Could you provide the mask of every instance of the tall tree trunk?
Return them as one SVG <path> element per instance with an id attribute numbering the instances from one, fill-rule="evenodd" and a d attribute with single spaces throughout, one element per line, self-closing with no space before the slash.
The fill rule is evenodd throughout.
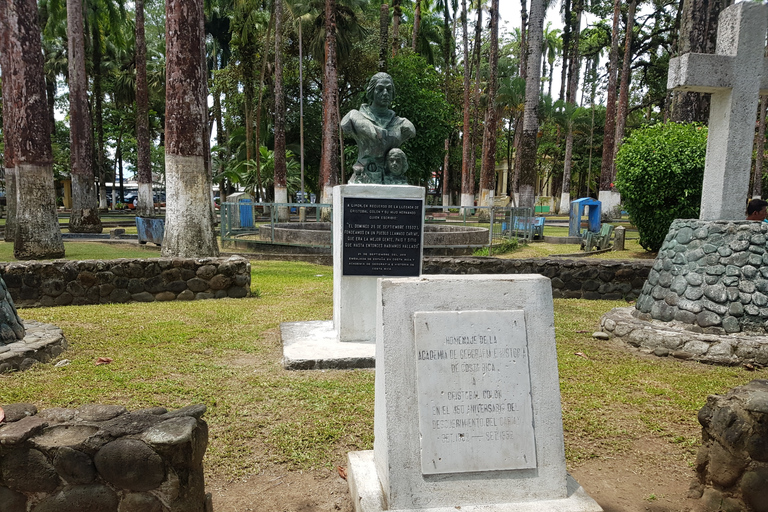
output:
<path id="1" fill-rule="evenodd" d="M 166 176 L 167 202 L 165 230 L 161 255 L 168 257 L 209 257 L 219 255 L 211 204 L 211 184 L 210 177 L 206 170 L 204 137 L 207 131 L 203 121 L 208 116 L 203 84 L 206 77 L 202 60 L 204 44 L 203 17 L 203 0 L 166 0 L 166 128 Z"/>
<path id="2" fill-rule="evenodd" d="M 88 106 L 88 78 L 86 74 L 82 0 L 67 0 L 68 69 L 70 110 L 70 151 L 72 195 L 72 205 L 69 223 L 69 231 L 77 233 L 102 233 L 102 225 L 99 217 L 93 166 L 93 144 L 91 118 Z"/>
<path id="3" fill-rule="evenodd" d="M 380 6 L 379 35 L 379 53 L 378 72 L 387 72 L 387 54 L 389 47 L 388 39 L 389 19 L 389 5 L 385 3 Z"/>
<path id="4" fill-rule="evenodd" d="M 92 24 L 92 46 L 93 80 L 94 130 L 96 138 L 95 151 L 95 167 L 99 185 L 98 192 L 98 204 L 99 208 L 106 209 L 107 205 L 106 197 L 105 176 L 103 108 L 102 69 L 103 53 L 101 39 L 101 30 L 98 20 Z"/>
<path id="5" fill-rule="evenodd" d="M 573 38 L 570 50 L 570 56 L 568 62 L 568 80 L 566 97 L 568 102 L 576 106 L 576 99 L 578 86 L 580 65 L 579 45 L 581 17 L 582 17 L 581 1 L 579 0 L 574 6 L 574 14 L 575 20 L 572 34 Z M 570 120 L 566 137 L 566 145 L 564 159 L 564 169 L 559 214 L 566 215 L 570 213 L 570 187 L 571 183 L 573 144 L 573 120 Z"/>
<path id="6" fill-rule="evenodd" d="M 401 5 L 401 0 L 392 0 L 393 14 L 393 22 L 392 29 L 393 33 L 392 40 L 392 57 L 396 56 L 400 46 L 399 27 L 402 14 Z"/>
<path id="7" fill-rule="evenodd" d="M 258 99 L 258 103 L 256 111 L 256 130 L 255 134 L 256 148 L 255 154 L 256 166 L 256 175 L 258 187 L 256 195 L 257 199 L 261 198 L 261 181 L 260 174 L 261 170 L 260 153 L 260 148 L 261 144 L 260 137 L 263 91 L 266 72 L 266 67 L 268 52 L 266 49 L 270 46 L 271 31 L 275 17 L 275 12 L 273 8 L 268 27 L 262 61 Z"/>
<path id="8" fill-rule="evenodd" d="M 717 25 L 720 12 L 726 7 L 732 4 L 733 0 L 686 0 L 679 11 L 680 27 L 677 43 L 677 55 L 693 52 L 698 53 L 715 53 Z M 669 106 L 669 120 L 677 122 L 707 122 L 709 117 L 709 108 L 710 94 L 676 91 L 672 91 Z"/>
<path id="9" fill-rule="evenodd" d="M 146 217 L 154 215 L 154 200 L 152 186 L 152 180 L 150 148 L 147 70 L 146 45 L 144 23 L 144 0 L 136 0 L 135 5 L 136 15 L 136 126 L 137 162 L 137 175 L 138 187 L 137 216 Z"/>
<path id="10" fill-rule="evenodd" d="M 477 2 L 477 19 L 475 29 L 475 35 L 473 51 L 474 87 L 472 99 L 472 115 L 471 150 L 472 154 L 471 159 L 471 166 L 472 188 L 473 194 L 475 189 L 475 180 L 478 175 L 478 146 L 483 147 L 484 141 L 482 138 L 480 144 L 477 143 L 483 125 L 481 122 L 485 116 L 480 111 L 480 106 L 482 90 L 481 73 L 482 25 L 482 2 Z M 475 201 L 473 197 L 473 205 Z"/>
<path id="11" fill-rule="evenodd" d="M 762 183 L 763 167 L 765 147 L 766 125 L 766 110 L 768 107 L 768 95 L 762 95 L 760 103 L 759 126 L 755 141 L 755 150 L 756 154 L 755 165 L 755 171 L 752 189 L 752 198 L 762 198 Z"/>
<path id="12" fill-rule="evenodd" d="M 413 52 L 417 52 L 417 46 L 418 36 L 420 28 L 421 18 L 421 0 L 415 0 L 414 17 L 413 25 L 412 42 L 412 48 Z"/>
<path id="13" fill-rule="evenodd" d="M 571 6 L 571 0 L 563 0 L 563 12 L 564 26 L 562 36 L 562 53 L 563 59 L 561 71 L 561 80 L 558 100 L 562 100 L 566 98 L 567 73 L 571 56 L 571 37 L 572 27 L 575 23 L 576 16 L 572 13 Z M 578 42 L 578 35 L 574 33 L 574 41 Z"/>
<path id="14" fill-rule="evenodd" d="M 451 41 L 452 41 L 450 25 L 451 20 L 448 0 L 443 0 L 443 40 L 442 49 L 444 64 L 443 63 L 444 77 L 444 94 L 447 101 L 449 97 L 449 93 L 451 72 Z M 442 205 L 447 206 L 451 204 L 450 181 L 450 136 L 445 139 L 444 146 L 444 156 L 442 186 Z"/>
<path id="15" fill-rule="evenodd" d="M 613 157 L 614 163 L 623 139 L 628 113 L 628 94 L 631 75 L 631 65 L 632 55 L 631 51 L 635 12 L 637 0 L 630 0 L 628 8 L 626 27 L 625 44 L 620 86 L 616 126 L 615 147 Z M 615 179 L 615 162 L 614 164 L 613 175 Z"/>
<path id="16" fill-rule="evenodd" d="M 339 163 L 338 141 L 339 119 L 337 114 L 338 96 L 337 62 L 336 53 L 336 0 L 325 0 L 325 60 L 323 84 L 323 119 L 320 175 L 321 203 L 332 203 L 333 187 L 338 183 Z"/>
<path id="17" fill-rule="evenodd" d="M 462 11 L 461 18 L 463 34 L 464 74 L 463 87 L 464 85 L 463 110 L 463 128 L 462 137 L 463 141 L 462 152 L 462 175 L 461 198 L 461 206 L 466 207 L 474 206 L 474 178 L 473 174 L 474 164 L 473 162 L 474 158 L 471 141 L 471 96 L 470 75 L 471 69 L 469 57 L 468 36 L 466 0 L 462 0 Z"/>
<path id="18" fill-rule="evenodd" d="M 535 205 L 536 167 L 537 137 L 539 125 L 538 117 L 540 69 L 539 65 L 543 35 L 543 25 L 545 5 L 543 0 L 532 0 L 531 5 L 529 31 L 528 29 L 526 88 L 523 126 L 520 144 L 516 156 L 519 160 L 520 169 L 519 206 L 533 209 Z"/>
<path id="19" fill-rule="evenodd" d="M 10 58 L 11 46 L 10 6 L 8 1 L 2 0 L 0 4 L 0 70 L 2 70 L 2 98 L 5 108 L 3 109 L 4 167 L 6 194 L 6 223 L 4 237 L 5 242 L 13 242 L 15 233 L 16 191 L 15 185 L 16 181 L 15 174 L 16 170 L 14 149 L 17 144 L 14 135 L 14 99 L 12 95 L 17 86 L 11 85 L 15 74 L 10 67 L 13 62 Z"/>
<path id="20" fill-rule="evenodd" d="M 282 39 L 283 0 L 275 0 L 274 6 L 275 12 L 275 61 L 274 78 L 275 100 L 274 153 L 274 193 L 275 203 L 288 203 L 286 157 L 285 122 L 285 106 L 283 86 Z M 289 208 L 285 206 L 278 209 L 278 216 L 280 221 L 288 222 Z"/>
<path id="21" fill-rule="evenodd" d="M 13 148 L 12 160 L 15 165 L 16 189 L 16 224 L 14 235 L 14 257 L 21 260 L 59 258 L 64 257 L 64 248 L 57 218 L 52 163 L 51 131 L 45 86 L 43 58 L 36 0 L 6 0 L 5 17 L 8 26 L 6 63 L 14 77 L 10 82 L 10 96 L 3 98 L 12 100 L 3 105 L 10 111 Z"/>
<path id="22" fill-rule="evenodd" d="M 606 105 L 606 117 L 604 131 L 599 193 L 599 199 L 602 203 L 602 210 L 605 215 L 619 203 L 615 196 L 612 185 L 614 174 L 614 155 L 616 120 L 616 86 L 618 71 L 619 23 L 621 16 L 621 0 L 614 0 L 614 8 L 611 41 L 611 49 L 609 61 L 609 74 Z"/>
<path id="23" fill-rule="evenodd" d="M 521 6 L 521 21 L 520 44 L 520 65 L 519 74 L 525 80 L 527 72 L 528 47 L 528 21 L 527 0 L 520 0 Z"/>
<path id="24" fill-rule="evenodd" d="M 489 68 L 489 80 L 487 90 L 487 105 L 485 130 L 482 161 L 480 185 L 481 205 L 486 206 L 493 206 L 491 198 L 495 187 L 495 166 L 498 113 L 496 102 L 496 96 L 498 85 L 498 50 L 499 0 L 492 0 L 490 13 L 491 21 Z"/>

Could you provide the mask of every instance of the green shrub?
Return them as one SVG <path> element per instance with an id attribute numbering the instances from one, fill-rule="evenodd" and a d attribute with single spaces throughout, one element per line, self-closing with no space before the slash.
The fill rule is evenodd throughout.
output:
<path id="1" fill-rule="evenodd" d="M 630 219 L 639 231 L 639 244 L 648 251 L 658 251 L 673 220 L 679 218 L 698 218 L 700 207 L 706 148 L 707 128 L 696 124 L 665 123 L 634 130 L 631 135 L 622 145 L 616 159 L 616 186 L 621 193 L 622 201 Z"/>

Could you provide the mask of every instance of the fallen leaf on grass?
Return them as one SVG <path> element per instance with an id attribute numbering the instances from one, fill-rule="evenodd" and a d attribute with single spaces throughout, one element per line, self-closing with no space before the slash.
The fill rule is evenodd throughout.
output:
<path id="1" fill-rule="evenodd" d="M 99 365 L 108 364 L 112 362 L 113 361 L 111 358 L 107 357 L 100 357 L 95 361 L 95 365 Z"/>
<path id="2" fill-rule="evenodd" d="M 346 480 L 347 478 L 347 472 L 345 468 L 341 466 L 337 466 L 337 470 L 340 477 Z"/>
<path id="3" fill-rule="evenodd" d="M 584 354 L 585 353 L 580 352 L 576 352 L 574 355 L 581 357 L 585 359 L 589 360 L 589 357 Z"/>
<path id="4" fill-rule="evenodd" d="M 5 414 L 2 408 L 0 408 L 0 422 L 3 422 L 5 417 Z"/>
<path id="5" fill-rule="evenodd" d="M 743 364 L 743 366 L 746 370 L 750 371 L 754 371 L 755 370 L 755 366 L 751 365 L 753 364 L 745 363 L 747 364 Z"/>

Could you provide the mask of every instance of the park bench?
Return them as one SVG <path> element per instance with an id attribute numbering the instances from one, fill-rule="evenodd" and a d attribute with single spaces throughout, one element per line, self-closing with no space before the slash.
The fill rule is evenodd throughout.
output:
<path id="1" fill-rule="evenodd" d="M 610 243 L 611 237 L 615 226 L 608 224 L 603 224 L 601 228 L 600 232 L 596 233 L 586 230 L 583 231 L 582 236 L 582 250 L 589 252 L 593 250 L 604 250 L 608 248 Z"/>
<path id="2" fill-rule="evenodd" d="M 529 218 L 516 218 L 514 222 L 513 229 L 516 235 L 527 233 L 532 230 L 532 239 L 543 239 L 543 229 L 545 221 L 545 217 L 535 217 Z"/>

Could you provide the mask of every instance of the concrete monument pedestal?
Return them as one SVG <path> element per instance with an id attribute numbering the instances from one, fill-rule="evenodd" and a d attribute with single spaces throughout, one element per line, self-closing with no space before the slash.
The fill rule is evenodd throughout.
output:
<path id="1" fill-rule="evenodd" d="M 538 275 L 477 275 L 382 279 L 378 280 L 375 423 L 374 451 L 349 453 L 348 475 L 356 512 L 445 512 L 458 510 L 476 512 L 558 511 L 587 512 L 603 510 L 566 474 L 551 287 L 548 279 Z"/>
<path id="2" fill-rule="evenodd" d="M 281 323 L 281 335 L 283 342 L 283 364 L 286 369 L 370 368 L 374 366 L 376 326 L 376 281 L 381 276 L 415 275 L 421 274 L 423 239 L 423 208 L 425 189 L 417 186 L 397 185 L 352 184 L 334 187 L 333 248 L 334 259 L 333 321 Z"/>

